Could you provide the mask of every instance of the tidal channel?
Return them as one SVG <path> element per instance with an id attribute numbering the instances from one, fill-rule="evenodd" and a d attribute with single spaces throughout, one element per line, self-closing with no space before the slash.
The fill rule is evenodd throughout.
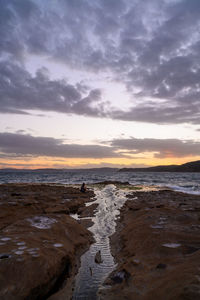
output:
<path id="1" fill-rule="evenodd" d="M 110 243 L 109 238 L 115 231 L 116 219 L 120 212 L 120 209 L 126 201 L 126 197 L 127 191 L 117 189 L 115 185 L 106 185 L 104 188 L 94 189 L 96 201 L 92 202 L 98 204 L 96 211 L 95 216 L 91 218 L 94 223 L 89 229 L 93 234 L 95 239 L 95 243 L 91 245 L 89 250 L 81 257 L 81 265 L 78 273 L 75 279 L 75 286 L 73 296 L 73 300 L 81 299 L 90 300 L 100 299 L 98 296 L 98 292 L 109 273 L 113 271 L 116 266 L 112 255 L 110 249 Z M 102 252 L 101 253 L 102 263 L 95 263 L 95 256 L 98 251 Z"/>

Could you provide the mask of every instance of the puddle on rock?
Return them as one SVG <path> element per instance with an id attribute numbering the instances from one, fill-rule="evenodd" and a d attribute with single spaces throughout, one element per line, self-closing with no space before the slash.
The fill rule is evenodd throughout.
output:
<path id="1" fill-rule="evenodd" d="M 163 244 L 164 247 L 171 248 L 177 248 L 181 246 L 181 244 L 177 243 L 167 243 Z"/>
<path id="2" fill-rule="evenodd" d="M 103 189 L 95 189 L 96 200 L 93 203 L 99 204 L 96 210 L 95 216 L 91 218 L 94 223 L 94 225 L 88 229 L 93 233 L 96 242 L 92 244 L 90 248 L 81 258 L 81 265 L 78 273 L 75 279 L 75 287 L 73 297 L 73 299 L 98 299 L 97 293 L 99 289 L 102 285 L 109 273 L 113 271 L 116 266 L 114 262 L 113 256 L 111 255 L 110 248 L 109 238 L 115 231 L 116 219 L 119 214 L 119 210 L 123 205 L 127 199 L 126 200 L 126 195 L 129 191 L 119 190 L 113 185 L 108 185 Z M 100 249 L 102 262 L 100 263 L 95 263 L 95 256 Z"/>

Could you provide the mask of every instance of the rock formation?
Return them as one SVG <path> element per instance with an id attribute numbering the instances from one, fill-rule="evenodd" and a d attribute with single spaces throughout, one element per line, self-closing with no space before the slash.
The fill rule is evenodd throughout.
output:
<path id="1" fill-rule="evenodd" d="M 86 201 L 90 200 L 94 196 L 92 191 L 84 194 L 80 193 L 79 189 L 61 186 L 51 185 L 41 185 L 10 184 L 6 185 L 0 185 L 0 286 L 0 300 L 46 299 L 56 292 L 62 287 L 63 283 L 70 281 L 76 271 L 80 256 L 86 249 L 92 241 L 92 236 L 86 229 L 75 220 L 69 216 L 70 212 L 76 213 L 80 207 L 84 207 Z M 65 295 L 65 299 L 71 295 L 70 286 Z"/>
<path id="2" fill-rule="evenodd" d="M 95 262 L 99 264 L 103 262 L 102 259 L 101 255 L 101 251 L 100 250 L 96 253 L 95 258 Z"/>
<path id="3" fill-rule="evenodd" d="M 179 300 L 184 299 L 191 300 L 200 299 L 200 196 L 190 195 L 189 195 L 168 190 L 164 191 L 140 192 L 133 192 L 121 211 L 121 218 L 118 223 L 117 232 L 111 237 L 112 251 L 114 256 L 118 264 L 117 268 L 109 277 L 106 281 L 105 286 L 112 287 L 102 290 L 100 299 L 107 300 L 121 300 L 125 299 L 148 300 L 160 299 L 171 300 Z"/>

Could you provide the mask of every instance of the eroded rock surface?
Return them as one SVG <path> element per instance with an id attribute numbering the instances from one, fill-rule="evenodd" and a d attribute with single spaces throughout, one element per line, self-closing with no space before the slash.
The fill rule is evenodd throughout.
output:
<path id="1" fill-rule="evenodd" d="M 159 299 L 172 300 L 189 299 L 193 300 L 200 299 L 200 196 L 191 195 L 165 190 L 163 191 L 141 192 L 135 192 L 128 196 L 132 200 L 128 200 L 121 211 L 121 217 L 118 223 L 117 232 L 111 237 L 112 251 L 114 256 L 118 264 L 117 268 L 106 281 L 107 288 L 101 292 L 101 299 L 113 299 L 117 300 L 130 299 L 143 299 L 148 300 Z"/>
<path id="2" fill-rule="evenodd" d="M 92 241 L 92 235 L 80 224 L 69 216 L 69 213 L 76 213 L 81 206 L 84 212 L 84 206 L 87 201 L 91 200 L 94 195 L 93 192 L 82 193 L 76 188 L 52 185 L 9 184 L 7 185 L 0 185 L 0 284 L 0 299 L 4 300 L 33 299 L 46 299 L 59 290 L 64 283 L 69 282 L 77 270 L 78 258 L 87 248 Z M 69 285 L 69 289 L 65 295 L 65 299 L 69 299 L 71 293 Z"/>

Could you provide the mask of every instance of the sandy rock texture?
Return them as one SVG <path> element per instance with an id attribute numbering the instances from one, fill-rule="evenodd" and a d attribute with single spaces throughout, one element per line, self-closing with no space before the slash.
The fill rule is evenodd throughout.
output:
<path id="1" fill-rule="evenodd" d="M 125 299 L 166 300 L 181 300 L 179 299 L 195 300 L 200 299 L 200 196 L 190 195 L 185 194 L 168 190 L 144 192 L 135 192 L 128 196 L 129 199 L 124 206 L 121 212 L 121 216 L 117 228 L 117 232 L 111 237 L 112 251 L 114 256 L 118 264 L 117 268 L 109 277 L 106 282 L 107 288 L 101 292 L 101 299 L 110 299 L 121 300 Z"/>
<path id="2" fill-rule="evenodd" d="M 9 184 L 0 186 L 0 300 L 37 299 L 47 299 L 51 296 L 55 299 L 61 299 L 60 295 L 55 293 L 64 285 L 68 287 L 65 290 L 64 299 L 70 299 L 71 291 L 71 284 L 74 274 L 77 270 L 80 256 L 89 246 L 93 239 L 90 232 L 75 220 L 69 216 L 69 213 L 77 213 L 81 206 L 84 212 L 85 203 L 92 200 L 93 192 L 81 193 L 78 188 L 51 185 L 27 184 Z"/>

